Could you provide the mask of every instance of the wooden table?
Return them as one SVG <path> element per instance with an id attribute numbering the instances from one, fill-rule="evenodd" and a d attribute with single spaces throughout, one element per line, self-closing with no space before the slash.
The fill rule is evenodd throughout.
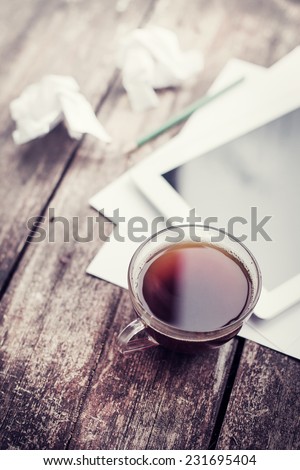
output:
<path id="1" fill-rule="evenodd" d="M 123 357 L 116 349 L 116 335 L 133 317 L 127 291 L 85 274 L 85 268 L 103 244 L 97 237 L 91 243 L 65 242 L 59 235 L 54 243 L 30 243 L 27 221 L 32 216 L 44 216 L 47 227 L 55 222 L 48 217 L 48 208 L 54 208 L 56 217 L 79 217 L 81 230 L 85 230 L 87 217 L 97 215 L 88 205 L 88 198 L 119 176 L 135 161 L 139 161 L 175 133 L 175 129 L 144 147 L 130 161 L 121 154 L 131 140 L 152 129 L 204 93 L 230 57 L 237 57 L 265 66 L 271 65 L 300 43 L 300 3 L 295 0 L 242 1 L 238 0 L 132 0 L 125 12 L 117 12 L 113 0 L 62 1 L 13 0 L 1 3 L 0 82 L 1 115 L 0 119 L 1 139 L 1 236 L 0 383 L 0 447 L 7 449 L 300 449 L 300 362 L 249 341 L 235 339 L 219 350 L 195 357 L 188 357 L 157 348 L 138 354 Z M 184 49 L 198 47 L 205 55 L 205 69 L 197 82 L 177 90 L 169 90 L 159 93 L 160 107 L 141 114 L 134 114 L 130 109 L 114 59 L 118 41 L 126 32 L 151 23 L 175 30 Z M 106 149 L 95 138 L 85 137 L 79 141 L 71 140 L 62 124 L 45 137 L 18 147 L 13 142 L 11 136 L 14 126 L 9 113 L 9 103 L 29 84 L 50 73 L 73 75 L 114 141 L 112 148 Z"/>

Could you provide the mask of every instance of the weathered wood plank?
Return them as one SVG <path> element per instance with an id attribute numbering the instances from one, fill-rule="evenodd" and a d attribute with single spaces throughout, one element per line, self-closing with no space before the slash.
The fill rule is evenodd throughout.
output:
<path id="1" fill-rule="evenodd" d="M 119 303 L 117 314 L 111 327 L 111 332 L 96 370 L 73 436 L 68 448 L 83 449 L 197 449 L 208 447 L 235 349 L 235 342 L 229 343 L 219 350 L 214 350 L 197 356 L 179 355 L 160 348 L 128 356 L 124 356 L 117 352 L 116 338 L 120 328 L 133 319 L 130 302 L 126 292 Z"/>
<path id="2" fill-rule="evenodd" d="M 278 353 L 248 341 L 244 350 L 235 383 L 217 445 L 218 449 L 300 449 L 300 380 L 300 362 Z"/>
<path id="3" fill-rule="evenodd" d="M 27 11 L 25 18 L 29 17 L 27 24 L 28 30 L 24 31 L 19 25 L 16 29 L 16 38 L 9 38 L 6 48 L 2 46 L 2 53 L 5 58 L 3 70 L 0 76 L 0 103 L 2 111 L 0 118 L 1 133 L 0 138 L 1 151 L 0 168 L 1 181 L 0 190 L 1 207 L 0 260 L 0 291 L 12 273 L 14 265 L 22 250 L 29 232 L 26 223 L 29 217 L 40 215 L 60 180 L 75 151 L 79 144 L 69 138 L 62 125 L 46 137 L 18 147 L 13 144 L 11 134 L 14 127 L 9 114 L 9 102 L 20 93 L 25 86 L 41 78 L 44 74 L 53 73 L 71 75 L 77 79 L 83 92 L 95 108 L 99 105 L 116 76 L 115 52 L 120 36 L 140 24 L 151 6 L 151 0 L 143 2 L 133 1 L 126 12 L 120 16 L 115 10 L 115 4 L 109 0 L 81 2 L 69 2 L 54 0 L 50 2 L 20 2 L 33 7 L 32 16 Z M 12 10 L 17 10 L 17 2 L 13 2 L 12 7 L 8 8 L 4 16 L 6 18 Z M 23 18 L 16 13 L 16 17 L 21 23 Z"/>
<path id="4" fill-rule="evenodd" d="M 72 237 L 69 243 L 64 242 L 61 232 L 57 231 L 55 244 L 46 242 L 30 245 L 0 305 L 1 326 L 0 331 L 0 369 L 1 373 L 0 390 L 0 448 L 65 448 L 69 441 L 90 381 L 110 331 L 110 327 L 121 293 L 119 288 L 85 275 L 87 260 L 94 256 L 100 244 L 95 235 L 92 243 L 75 243 Z M 120 162 L 114 159 L 104 167 L 100 152 L 93 153 L 90 143 L 100 147 L 93 139 L 85 139 L 85 150 L 51 203 L 57 216 L 62 215 L 71 221 L 75 213 L 79 218 L 82 237 L 86 232 L 86 216 L 96 215 L 87 205 L 87 198 L 97 190 L 97 179 L 92 176 L 100 172 L 103 182 Z M 43 226 L 49 233 L 49 225 L 57 223 L 48 219 Z"/>
<path id="5" fill-rule="evenodd" d="M 20 2 L 20 0 L 12 0 L 9 2 L 1 2 L 0 7 L 0 50 L 1 68 L 5 69 L 6 65 L 6 60 L 11 61 L 11 55 L 15 53 L 20 46 L 24 39 L 24 38 L 30 31 L 31 26 L 35 23 L 40 14 L 41 9 L 45 10 L 47 7 L 42 0 L 28 0 L 25 2 Z"/>

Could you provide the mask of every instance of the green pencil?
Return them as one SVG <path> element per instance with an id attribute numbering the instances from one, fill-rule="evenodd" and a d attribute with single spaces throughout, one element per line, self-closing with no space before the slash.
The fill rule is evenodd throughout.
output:
<path id="1" fill-rule="evenodd" d="M 240 78 L 224 88 L 213 94 L 208 94 L 204 96 L 183 110 L 181 113 L 170 119 L 164 124 L 158 128 L 146 135 L 138 139 L 133 147 L 131 146 L 130 150 L 127 150 L 126 153 L 130 153 L 147 143 L 174 126 L 184 121 L 190 117 L 194 112 L 217 98 L 238 85 L 244 81 L 244 77 Z"/>

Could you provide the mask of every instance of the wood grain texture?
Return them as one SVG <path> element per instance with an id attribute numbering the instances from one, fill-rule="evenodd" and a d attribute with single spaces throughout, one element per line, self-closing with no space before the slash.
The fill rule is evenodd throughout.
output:
<path id="1" fill-rule="evenodd" d="M 43 139 L 16 150 L 10 140 L 10 124 L 0 117 L 3 158 L 1 173 L 4 183 L 2 200 L 8 201 L 4 208 L 1 253 L 5 280 L 24 244 L 27 232 L 24 222 L 28 216 L 37 215 L 44 209 L 54 208 L 56 217 L 63 216 L 71 222 L 73 216 L 79 216 L 79 234 L 85 236 L 88 216 L 97 216 L 87 205 L 89 197 L 117 177 L 130 165 L 149 153 L 151 149 L 167 140 L 175 130 L 140 149 L 129 162 L 122 155 L 122 150 L 129 141 L 150 130 L 202 94 L 228 59 L 234 55 L 268 66 L 298 44 L 300 8 L 296 3 L 281 0 L 262 2 L 216 1 L 192 0 L 185 3 L 162 0 L 152 3 L 134 1 L 123 18 L 117 16 L 108 1 L 75 2 L 72 8 L 65 2 L 57 0 L 53 7 L 47 1 L 47 15 L 26 13 L 31 26 L 30 31 L 19 26 L 18 38 L 11 37 L 10 42 L 17 45 L 8 68 L 0 98 L 5 102 L 53 64 L 52 72 L 73 74 L 82 82 L 82 89 L 97 109 L 99 117 L 113 137 L 114 145 L 106 150 L 94 139 L 87 137 L 78 144 L 69 140 L 62 126 Z M 119 355 L 115 343 L 116 335 L 133 316 L 127 293 L 118 287 L 85 275 L 85 268 L 102 244 L 95 235 L 90 243 L 65 242 L 59 229 L 55 243 L 27 244 L 0 306 L 0 448 L 37 449 L 157 448 L 184 449 L 208 448 L 219 412 L 236 350 L 236 340 L 206 356 L 191 357 L 181 356 L 159 349 L 126 357 Z M 116 39 L 122 32 L 138 25 L 142 21 L 149 21 L 175 30 L 186 48 L 197 47 L 204 52 L 206 65 L 200 79 L 180 89 L 159 92 L 160 108 L 141 114 L 132 114 L 113 65 L 112 55 Z M 291 373 L 295 362 L 287 357 L 280 366 L 281 355 L 257 346 L 259 352 L 251 364 L 253 381 L 263 374 L 260 387 L 276 392 L 270 366 L 277 364 L 287 395 L 288 385 L 282 373 L 283 366 L 289 370 L 288 379 L 297 377 Z M 256 414 L 255 428 L 244 424 L 250 435 L 244 434 L 242 445 L 251 447 L 255 430 L 267 426 L 266 413 Z M 227 436 L 238 426 L 229 413 L 218 444 L 234 446 Z M 233 390 L 233 399 L 245 382 L 249 343 L 245 350 L 240 371 Z M 285 402 L 282 398 L 277 418 L 282 430 L 284 426 Z M 44 228 L 59 226 L 58 219 L 49 219 L 46 209 Z M 256 401 L 250 402 L 254 413 L 259 406 L 259 388 L 253 390 Z M 298 431 L 298 424 L 290 419 L 290 436 Z M 284 444 L 296 447 L 297 439 L 291 438 Z M 233 412 L 244 414 L 238 402 Z M 40 2 L 27 2 L 43 11 Z M 268 445 L 276 448 L 278 441 L 271 439 Z M 67 51 L 62 57 L 58 50 Z M 93 46 L 99 42 L 99 51 Z M 51 42 L 59 34 L 55 44 Z"/>
<path id="2" fill-rule="evenodd" d="M 1 327 L 1 343 L 0 362 L 1 379 L 0 405 L 1 409 L 0 440 L 2 448 L 65 448 L 71 436 L 74 425 L 78 418 L 87 389 L 103 347 L 107 340 L 115 311 L 121 295 L 121 289 L 85 275 L 87 260 L 94 256 L 100 244 L 96 236 L 92 243 L 78 243 L 72 238 L 66 243 L 58 229 L 55 243 L 30 244 L 0 306 Z M 51 202 L 57 216 L 64 215 L 70 222 L 74 213 L 80 218 L 79 233 L 84 236 L 86 229 L 86 215 L 96 215 L 87 205 L 86 198 L 96 191 L 97 179 L 90 177 L 100 171 L 103 181 L 118 162 L 114 160 L 106 165 L 106 171 L 102 172 L 103 160 L 99 154 L 94 155 L 90 146 L 95 141 L 85 139 L 85 151 L 75 156 L 80 159 L 66 177 L 66 182 Z M 43 227 L 48 227 L 57 223 L 57 219 L 49 221 L 49 216 Z"/>
<path id="3" fill-rule="evenodd" d="M 115 319 L 111 327 L 111 332 L 92 380 L 81 415 L 76 425 L 70 444 L 71 449 L 193 449 L 208 448 L 235 349 L 235 342 L 229 343 L 219 350 L 214 350 L 194 357 L 186 355 L 173 353 L 162 348 L 157 348 L 133 355 L 124 356 L 117 352 L 116 338 L 121 329 L 133 318 L 132 309 L 126 292 L 119 303 Z"/>
<path id="4" fill-rule="evenodd" d="M 300 417 L 299 413 L 300 407 L 300 362 L 278 353 L 248 341 L 244 350 L 222 429 L 219 438 L 217 449 L 300 449 Z"/>

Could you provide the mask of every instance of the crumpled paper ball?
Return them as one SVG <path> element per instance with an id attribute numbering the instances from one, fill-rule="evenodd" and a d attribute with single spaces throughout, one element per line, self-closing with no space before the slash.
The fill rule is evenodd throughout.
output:
<path id="1" fill-rule="evenodd" d="M 200 72 L 203 66 L 203 59 L 200 51 L 192 50 L 184 53 L 180 49 L 177 37 L 173 32 L 164 28 L 152 26 L 142 29 L 137 29 L 133 31 L 125 38 L 120 46 L 117 58 L 117 63 L 122 72 L 123 85 L 128 94 L 129 99 L 132 109 L 136 111 L 144 110 L 158 105 L 158 98 L 154 90 L 169 87 L 180 86 L 184 81 Z"/>
<path id="2" fill-rule="evenodd" d="M 10 107 L 12 119 L 16 121 L 16 129 L 13 133 L 13 139 L 16 144 L 22 144 L 46 134 L 62 121 L 64 121 L 68 130 L 69 135 L 73 138 L 80 139 L 84 133 L 90 134 L 107 143 L 112 141 L 95 115 L 93 110 L 90 104 L 80 92 L 79 86 L 75 79 L 69 76 L 51 75 L 46 75 L 38 82 L 26 87 L 19 97 L 11 102 Z"/>

